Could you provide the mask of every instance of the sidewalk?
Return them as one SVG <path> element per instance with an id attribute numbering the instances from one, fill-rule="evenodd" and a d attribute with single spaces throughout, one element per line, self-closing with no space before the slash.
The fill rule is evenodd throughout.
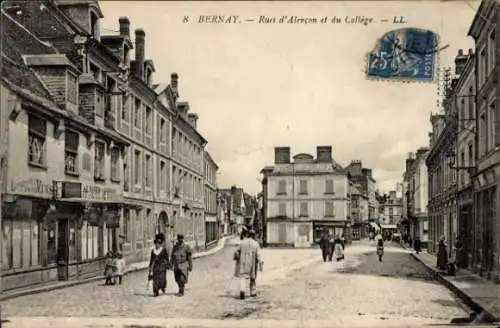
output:
<path id="1" fill-rule="evenodd" d="M 477 275 L 466 269 L 459 269 L 455 276 L 448 276 L 436 267 L 436 256 L 425 252 L 418 254 L 411 252 L 410 255 L 425 266 L 428 270 L 436 276 L 437 280 L 441 282 L 455 294 L 477 314 L 476 319 L 480 322 L 498 322 L 500 319 L 500 285 L 496 284 Z M 413 250 L 402 246 L 409 251 Z"/>
<path id="2" fill-rule="evenodd" d="M 46 292 L 78 285 L 97 281 L 104 278 L 101 276 L 92 277 L 92 278 L 68 281 L 59 281 L 51 283 L 26 287 L 4 292 L 0 296 L 0 301 L 33 294 Z M 206 251 L 194 253 L 193 255 L 193 259 L 199 258 L 215 254 L 223 248 L 226 244 L 230 245 L 234 245 L 235 236 L 225 236 L 219 240 L 216 246 Z M 147 269 L 149 265 L 149 261 L 144 261 L 142 262 L 136 262 L 127 265 L 126 274 Z"/>

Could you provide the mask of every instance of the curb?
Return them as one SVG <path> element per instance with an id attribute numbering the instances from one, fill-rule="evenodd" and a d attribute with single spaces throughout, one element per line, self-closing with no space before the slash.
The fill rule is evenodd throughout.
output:
<path id="1" fill-rule="evenodd" d="M 463 290 L 453 284 L 451 281 L 447 280 L 443 274 L 437 270 L 431 267 L 413 253 L 410 253 L 411 256 L 420 263 L 430 272 L 436 277 L 436 279 L 451 291 L 457 296 L 479 317 L 479 316 L 483 317 L 484 322 L 498 322 L 499 318 L 492 313 L 478 302 L 474 300 L 472 296 Z"/>
<path id="2" fill-rule="evenodd" d="M 40 286 L 35 289 L 29 290 L 23 290 L 16 292 L 11 293 L 13 294 L 0 295 L 0 301 L 5 301 L 11 299 L 29 295 L 47 292 L 55 290 L 62 289 L 66 288 L 98 281 L 103 279 L 103 275 L 79 280 L 69 281 L 63 284 L 57 285 Z M 208 251 L 193 254 L 192 258 L 195 259 L 201 258 L 213 255 L 224 248 L 227 243 L 229 247 L 231 245 L 226 242 L 235 236 L 227 236 L 222 238 L 221 238 L 216 246 Z M 149 267 L 146 266 L 142 267 L 136 266 L 138 267 L 131 267 L 125 272 L 125 276 L 131 273 L 145 270 Z"/>

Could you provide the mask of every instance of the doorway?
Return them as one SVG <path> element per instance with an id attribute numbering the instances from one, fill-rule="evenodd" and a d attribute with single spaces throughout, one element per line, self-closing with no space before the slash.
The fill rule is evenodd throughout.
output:
<path id="1" fill-rule="evenodd" d="M 69 219 L 61 219 L 57 221 L 57 260 L 58 276 L 58 280 L 63 281 L 68 280 L 68 275 L 69 253 Z"/>

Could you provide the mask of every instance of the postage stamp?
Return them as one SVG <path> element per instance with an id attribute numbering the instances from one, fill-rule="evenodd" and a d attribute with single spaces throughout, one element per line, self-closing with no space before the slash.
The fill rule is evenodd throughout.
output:
<path id="1" fill-rule="evenodd" d="M 378 40 L 375 47 L 367 56 L 367 77 L 372 79 L 387 80 L 394 80 L 410 82 L 432 82 L 435 78 L 435 72 L 437 64 L 439 38 L 437 34 L 429 30 L 414 28 L 404 28 L 387 32 Z"/>

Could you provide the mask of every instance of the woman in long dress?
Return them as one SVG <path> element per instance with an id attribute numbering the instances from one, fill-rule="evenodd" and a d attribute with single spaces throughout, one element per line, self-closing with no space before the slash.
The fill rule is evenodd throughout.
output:
<path id="1" fill-rule="evenodd" d="M 438 245 L 437 262 L 437 267 L 441 270 L 445 270 L 447 269 L 448 259 L 448 254 L 446 244 L 446 239 L 444 235 L 440 238 Z"/>
<path id="2" fill-rule="evenodd" d="M 164 294 L 167 286 L 166 274 L 167 270 L 170 266 L 169 259 L 167 251 L 164 246 L 164 240 L 158 235 L 155 239 L 153 248 L 151 252 L 149 268 L 149 277 L 151 277 L 153 281 L 153 292 L 155 297 L 159 295 L 160 289 Z"/>
<path id="3" fill-rule="evenodd" d="M 382 260 L 384 253 L 384 244 L 383 239 L 378 239 L 377 244 L 377 252 L 376 250 L 379 260 L 379 262 L 382 262 Z"/>
<path id="4" fill-rule="evenodd" d="M 344 243 L 341 238 L 337 235 L 336 235 L 334 240 L 333 243 L 333 247 L 335 256 L 337 261 L 344 259 Z"/>

